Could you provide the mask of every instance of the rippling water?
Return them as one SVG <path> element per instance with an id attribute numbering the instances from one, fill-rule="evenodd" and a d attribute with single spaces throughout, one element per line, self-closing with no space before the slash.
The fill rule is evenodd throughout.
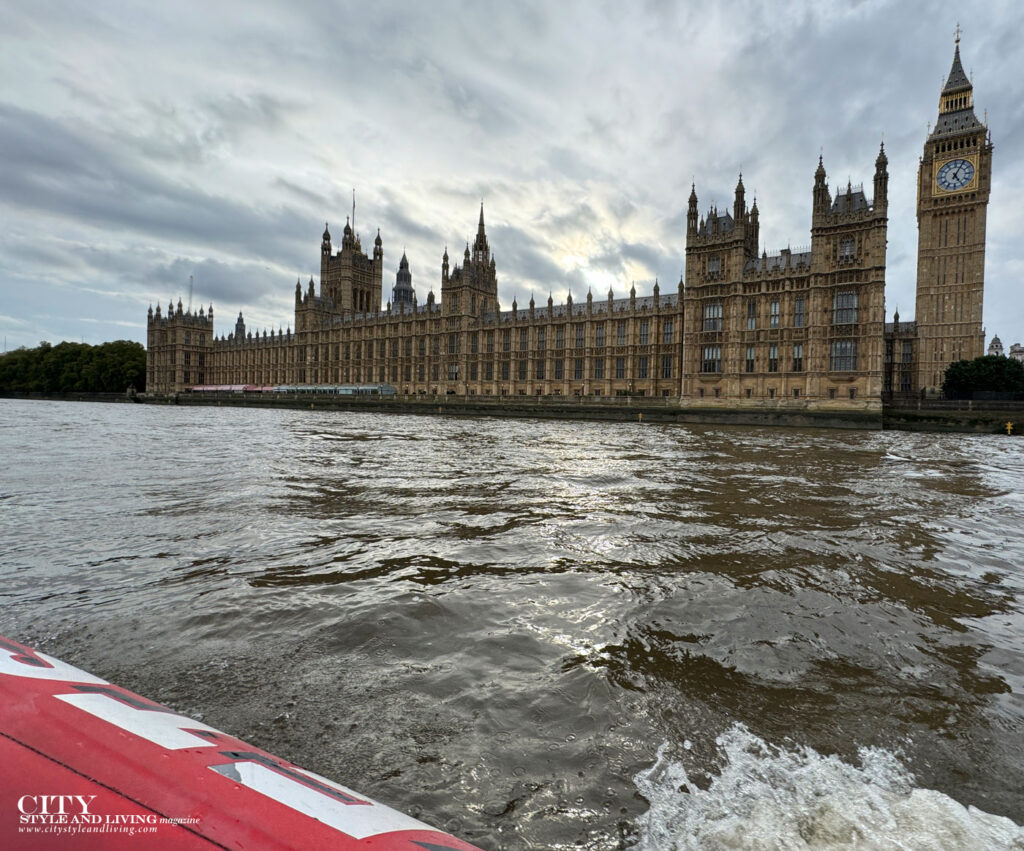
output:
<path id="1" fill-rule="evenodd" d="M 0 401 L 0 630 L 491 849 L 778 847 L 1024 847 L 1024 717 L 1024 441 L 994 437 L 398 416 L 344 413 Z"/>

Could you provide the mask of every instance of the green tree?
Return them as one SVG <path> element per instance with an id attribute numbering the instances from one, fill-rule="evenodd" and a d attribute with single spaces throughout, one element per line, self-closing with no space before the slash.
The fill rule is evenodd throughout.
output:
<path id="1" fill-rule="evenodd" d="M 145 350 L 140 343 L 121 340 L 94 346 L 79 343 L 63 342 L 55 346 L 43 341 L 36 349 L 20 348 L 0 356 L 0 393 L 39 393 L 94 392 L 123 393 L 130 385 L 140 392 L 145 389 Z"/>
<path id="2" fill-rule="evenodd" d="M 1024 394 L 1024 364 L 1014 359 L 996 355 L 987 355 L 970 361 L 962 360 L 951 364 L 946 370 L 942 388 L 945 396 L 951 399 L 969 399 L 977 392 L 1007 394 L 1011 395 Z"/>

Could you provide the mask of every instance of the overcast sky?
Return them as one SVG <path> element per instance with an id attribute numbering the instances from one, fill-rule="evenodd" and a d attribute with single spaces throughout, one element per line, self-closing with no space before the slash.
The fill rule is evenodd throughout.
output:
<path id="1" fill-rule="evenodd" d="M 711 204 L 730 209 L 738 172 L 760 208 L 762 246 L 770 252 L 809 244 L 813 174 L 822 151 L 830 185 L 870 184 L 879 143 L 884 137 L 890 172 L 887 316 L 913 317 L 916 271 L 915 169 L 952 60 L 954 27 L 960 21 L 963 65 L 973 75 L 977 117 L 989 121 L 995 147 L 986 262 L 985 325 L 1007 344 L 1024 341 L 1024 207 L 1017 192 L 1024 178 L 1024 2 L 733 2 L 518 2 L 347 4 L 315 0 L 145 3 L 36 0 L 0 5 L 0 328 L 7 350 L 41 341 L 144 339 L 147 306 L 187 297 L 194 276 L 193 307 L 215 303 L 216 333 L 228 333 L 241 309 L 251 330 L 291 324 L 295 281 L 319 276 L 319 243 L 325 220 L 338 243 L 356 189 L 356 226 L 368 251 L 379 227 L 385 251 L 385 298 L 406 248 L 418 298 L 438 289 L 444 246 L 458 263 L 483 201 L 503 306 L 587 293 L 649 294 L 655 278 L 674 290 L 684 264 L 686 202 L 694 179 L 702 214 Z"/>

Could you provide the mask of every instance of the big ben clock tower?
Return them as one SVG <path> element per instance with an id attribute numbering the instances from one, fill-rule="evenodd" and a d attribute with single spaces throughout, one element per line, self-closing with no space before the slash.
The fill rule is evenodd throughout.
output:
<path id="1" fill-rule="evenodd" d="M 973 87 L 962 66 L 959 51 L 960 32 L 958 26 L 952 67 L 940 97 L 938 121 L 926 142 L 919 169 L 917 210 L 919 233 L 916 309 L 918 360 L 918 384 L 929 396 L 939 393 L 946 368 L 953 362 L 984 355 L 984 334 L 982 324 L 986 222 L 986 213 L 990 190 L 992 146 L 987 127 L 976 119 L 973 107 Z"/>

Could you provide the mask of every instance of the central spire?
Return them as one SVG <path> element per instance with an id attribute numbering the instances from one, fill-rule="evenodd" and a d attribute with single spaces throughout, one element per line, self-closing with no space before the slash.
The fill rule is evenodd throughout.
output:
<path id="1" fill-rule="evenodd" d="M 485 230 L 483 202 L 481 202 L 477 234 L 473 244 L 473 250 L 474 258 L 481 261 L 486 262 L 488 258 L 489 250 Z"/>
<path id="2" fill-rule="evenodd" d="M 957 36 L 952 66 L 947 81 L 943 89 L 943 94 L 948 94 L 972 88 L 972 85 L 963 68 L 959 52 L 959 35 Z"/>

